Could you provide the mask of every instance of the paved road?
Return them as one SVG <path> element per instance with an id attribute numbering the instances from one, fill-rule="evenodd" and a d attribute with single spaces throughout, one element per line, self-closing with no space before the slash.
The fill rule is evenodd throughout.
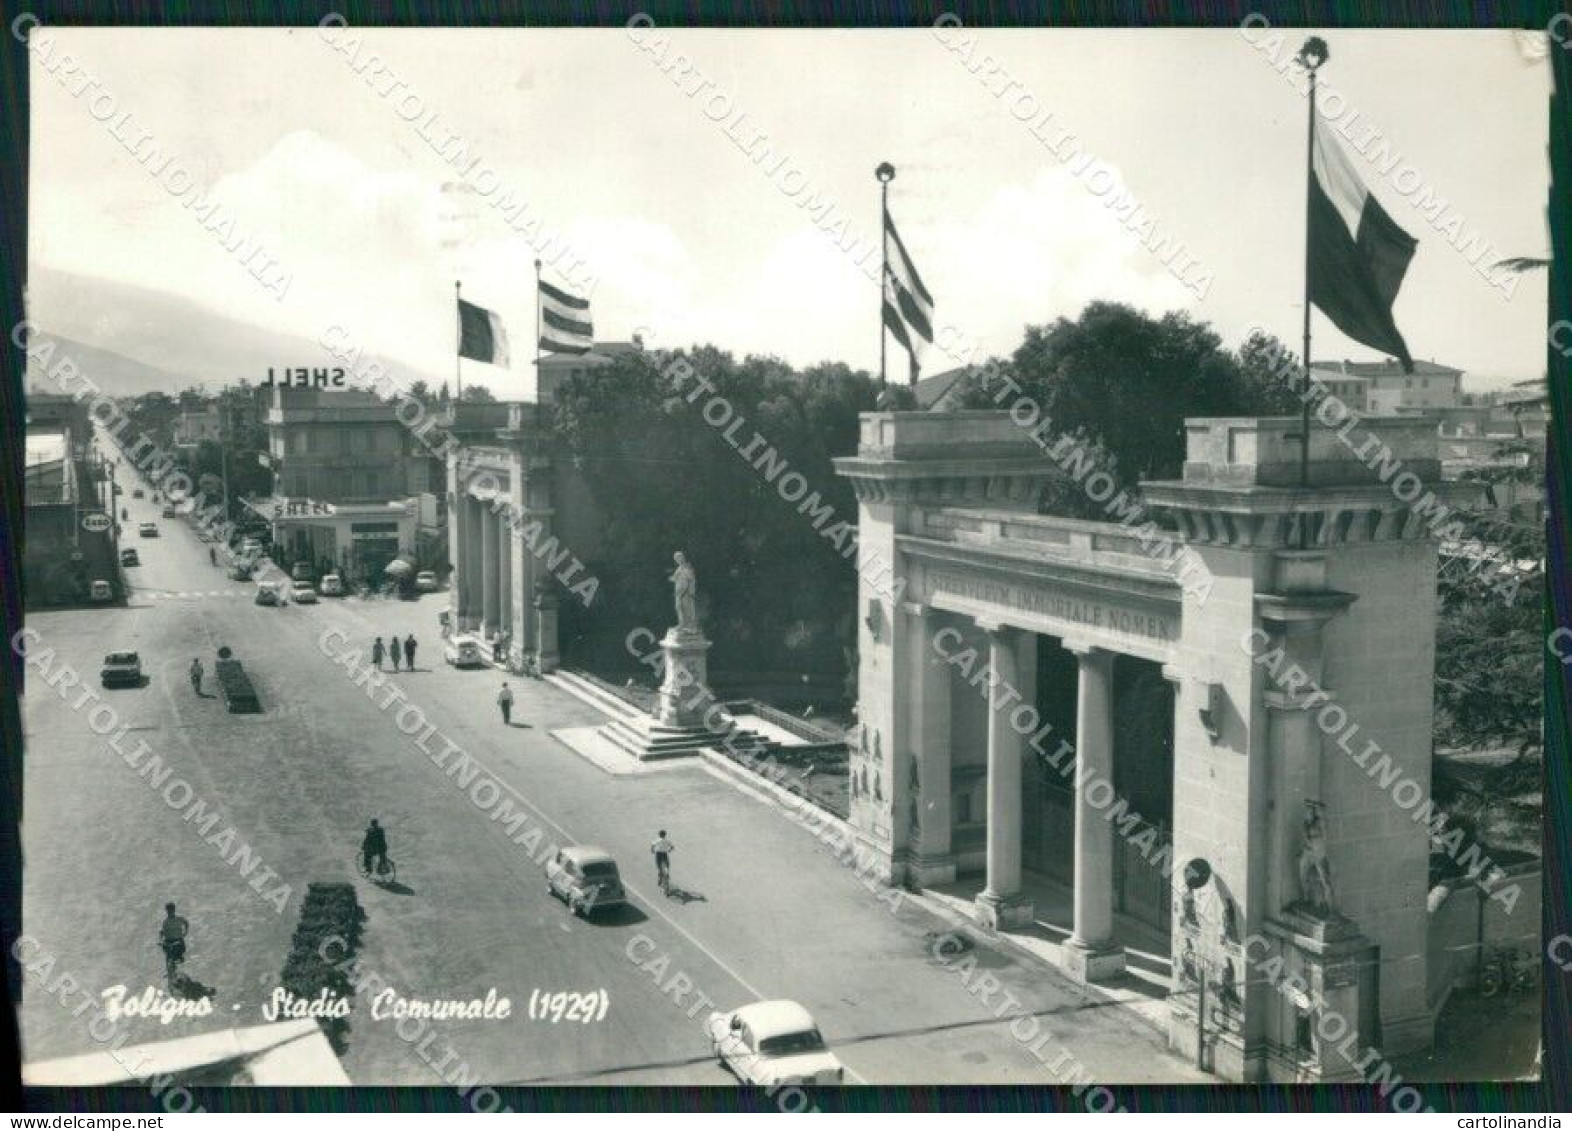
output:
<path id="1" fill-rule="evenodd" d="M 849 1069 L 869 1083 L 1056 1081 L 1078 1064 L 1104 1082 L 1196 1079 L 1145 1025 L 1114 1008 L 1090 1007 L 1054 973 L 1000 951 L 979 949 L 976 967 L 999 982 L 987 1005 L 929 955 L 923 937 L 942 925 L 908 902 L 895 913 L 809 833 L 766 803 L 693 764 L 632 776 L 609 775 L 571 751 L 549 732 L 603 721 L 593 709 L 541 682 L 516 679 L 515 727 L 503 728 L 493 702 L 501 673 L 457 671 L 442 665 L 436 619 L 446 594 L 408 602 L 349 599 L 275 609 L 253 604 L 253 585 L 226 581 L 192 531 L 126 494 L 132 522 L 158 520 L 161 538 L 129 540 L 142 554 L 126 608 L 31 614 L 28 623 L 77 670 L 94 674 L 105 650 L 138 649 L 151 676 L 144 688 L 105 693 L 125 723 L 292 888 L 281 915 L 56 695 L 34 686 L 26 696 L 25 927 L 88 987 L 161 985 L 155 936 L 163 902 L 174 899 L 193 923 L 188 974 L 213 989 L 214 1015 L 201 1019 L 130 1021 L 133 1041 L 254 1023 L 282 968 L 309 881 L 353 881 L 368 917 L 358 962 L 412 998 L 480 997 L 493 988 L 516 1005 L 509 1020 L 441 1022 L 424 1058 L 357 998 L 342 1063 L 356 1083 L 435 1083 L 431 1049 L 449 1045 L 480 1081 L 726 1084 L 699 1027 L 708 1007 L 688 1016 L 699 992 L 726 1008 L 762 997 L 792 997 L 806 1004 Z M 373 635 L 417 634 L 417 671 L 390 677 L 440 731 L 493 774 L 515 806 L 562 842 L 598 842 L 621 859 L 635 905 L 623 914 L 586 924 L 546 895 L 541 870 L 352 680 L 317 644 L 329 627 L 368 650 Z M 193 696 L 184 669 L 227 643 L 259 686 L 263 715 L 230 716 L 218 698 Z M 28 1060 L 91 1050 L 82 1020 L 37 995 L 21 1011 Z M 523 1009 L 533 991 L 605 991 L 611 1002 L 604 1020 L 580 1025 L 529 1020 Z M 387 826 L 401 886 L 384 890 L 358 879 L 352 858 L 370 816 Z M 662 826 L 677 844 L 673 878 L 693 899 L 665 900 L 654 890 L 647 844 Z M 1034 1013 L 1048 1038 L 1034 1055 L 1009 1033 L 1021 1013 Z M 999 1016 L 1004 990 L 1021 1002 Z"/>

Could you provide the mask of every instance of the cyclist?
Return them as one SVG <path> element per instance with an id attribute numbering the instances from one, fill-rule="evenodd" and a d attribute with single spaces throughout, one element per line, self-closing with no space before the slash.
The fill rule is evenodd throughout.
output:
<path id="1" fill-rule="evenodd" d="M 203 676 L 203 666 L 199 658 L 193 658 L 189 670 L 190 679 L 194 692 L 199 695 L 201 694 L 201 684 Z"/>
<path id="2" fill-rule="evenodd" d="M 654 856 L 657 872 L 658 884 L 663 892 L 669 892 L 670 876 L 670 855 L 674 850 L 674 846 L 667 836 L 666 830 L 662 829 L 651 846 L 651 851 Z"/>
<path id="3" fill-rule="evenodd" d="M 372 819 L 366 831 L 361 847 L 363 863 L 367 873 L 374 877 L 379 875 L 386 869 L 388 848 L 385 832 L 376 819 Z"/>
<path id="4" fill-rule="evenodd" d="M 159 934 L 159 944 L 166 960 L 166 976 L 171 983 L 176 977 L 179 966 L 183 963 L 186 952 L 186 940 L 189 930 L 189 924 L 187 920 L 176 913 L 176 904 L 172 902 L 165 905 L 166 916 L 161 924 Z"/>

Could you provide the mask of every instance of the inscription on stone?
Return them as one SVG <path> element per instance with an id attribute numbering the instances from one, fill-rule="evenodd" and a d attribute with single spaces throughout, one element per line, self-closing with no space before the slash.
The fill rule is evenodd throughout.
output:
<path id="1" fill-rule="evenodd" d="M 990 602 L 1076 624 L 1166 642 L 1176 639 L 1176 628 L 1171 618 L 1133 610 L 1101 602 L 945 572 L 935 572 L 929 575 L 933 589 L 973 600 Z"/>

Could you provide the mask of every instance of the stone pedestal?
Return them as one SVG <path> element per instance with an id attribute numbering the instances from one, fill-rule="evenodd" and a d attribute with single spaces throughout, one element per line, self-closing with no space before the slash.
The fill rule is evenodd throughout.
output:
<path id="1" fill-rule="evenodd" d="M 660 725 L 677 728 L 695 728 L 704 726 L 704 714 L 715 700 L 707 684 L 707 653 L 711 644 L 700 631 L 675 628 L 670 628 L 661 642 L 663 661 L 663 676 L 656 713 Z"/>
<path id="2" fill-rule="evenodd" d="M 1271 1079 L 1284 1082 L 1360 1081 L 1366 1078 L 1357 1066 L 1378 1038 L 1374 1031 L 1377 946 L 1344 916 L 1295 904 L 1265 921 L 1266 934 L 1277 943 L 1285 974 L 1278 985 L 1280 1006 L 1271 1040 L 1268 1071 Z"/>
<path id="3" fill-rule="evenodd" d="M 980 926 L 993 931 L 1024 928 L 1033 922 L 1034 907 L 1030 898 L 1019 892 L 1003 895 L 985 890 L 975 897 L 976 918 Z"/>
<path id="4" fill-rule="evenodd" d="M 610 722 L 601 731 L 608 739 L 643 761 L 691 755 L 724 741 L 730 732 L 731 720 L 707 686 L 707 653 L 712 644 L 699 631 L 673 628 L 661 640 L 664 674 L 654 715 Z"/>

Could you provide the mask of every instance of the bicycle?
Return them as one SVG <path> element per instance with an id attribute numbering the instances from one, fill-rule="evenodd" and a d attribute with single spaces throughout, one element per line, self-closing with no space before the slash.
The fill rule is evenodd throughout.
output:
<path id="1" fill-rule="evenodd" d="M 373 867 L 363 854 L 362 854 L 357 856 L 357 867 L 361 876 L 375 883 L 382 884 L 391 884 L 395 882 L 397 874 L 396 865 L 390 856 L 383 854 Z"/>
<path id="2" fill-rule="evenodd" d="M 670 892 L 670 869 L 669 860 L 664 857 L 657 857 L 658 886 L 662 893 L 669 896 Z"/>
<path id="3" fill-rule="evenodd" d="M 172 988 L 176 983 L 185 957 L 185 943 L 183 938 L 160 938 L 160 947 L 165 957 L 166 973 L 166 984 Z"/>

